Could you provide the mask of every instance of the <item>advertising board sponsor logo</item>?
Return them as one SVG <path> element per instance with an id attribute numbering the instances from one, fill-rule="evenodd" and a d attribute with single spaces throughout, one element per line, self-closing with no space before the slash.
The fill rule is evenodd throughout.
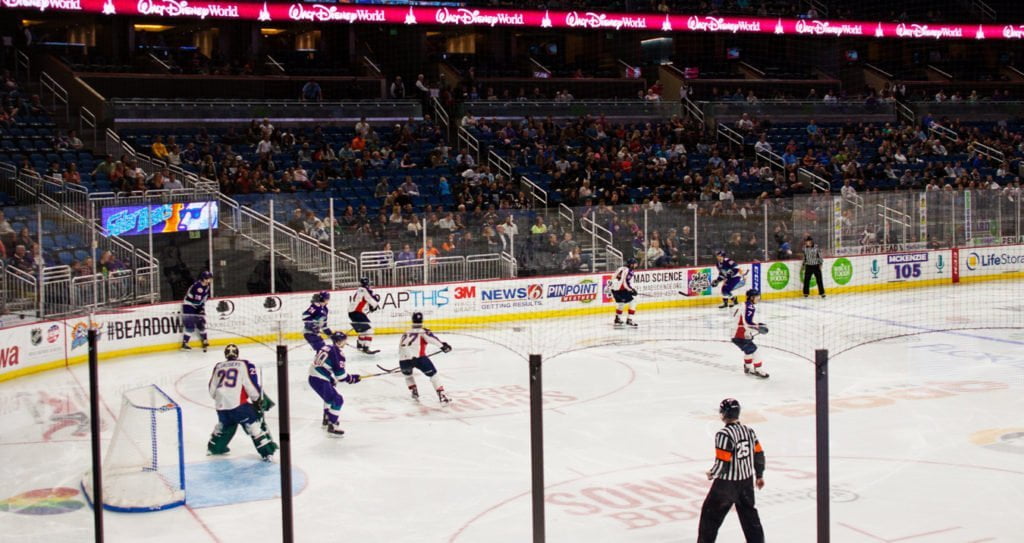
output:
<path id="1" fill-rule="evenodd" d="M 922 271 L 921 265 L 929 260 L 929 254 L 926 252 L 918 252 L 916 253 L 906 253 L 887 255 L 887 263 L 893 266 L 896 281 L 900 281 L 922 277 Z M 875 277 L 876 260 L 872 262 L 872 275 Z"/>
<path id="2" fill-rule="evenodd" d="M 865 34 L 863 26 L 859 24 L 833 23 L 828 21 L 810 20 L 805 20 L 801 19 L 796 22 L 795 29 L 797 34 L 826 35 L 838 36 L 851 35 L 861 36 Z"/>
<path id="3" fill-rule="evenodd" d="M 753 263 L 751 266 L 751 273 L 752 277 L 751 282 L 751 288 L 761 291 L 761 263 Z"/>
<path id="4" fill-rule="evenodd" d="M 573 28 L 588 28 L 592 29 L 605 28 L 613 28 L 618 31 L 623 28 L 632 29 L 648 29 L 646 17 L 640 16 L 636 17 L 618 16 L 610 16 L 606 14 L 590 12 L 580 13 L 574 11 L 566 14 L 565 19 L 566 26 Z"/>
<path id="5" fill-rule="evenodd" d="M 711 283 L 712 268 L 702 268 L 702 269 L 687 270 L 687 279 L 686 284 L 688 292 L 690 296 L 703 296 L 712 294 Z"/>
<path id="6" fill-rule="evenodd" d="M 911 24 L 899 23 L 896 28 L 896 34 L 898 37 L 931 38 L 937 39 L 948 38 L 961 38 L 964 36 L 962 27 L 950 27 L 944 26 L 934 27 L 924 24 Z"/>
<path id="7" fill-rule="evenodd" d="M 216 306 L 216 310 L 219 315 L 219 318 L 222 320 L 228 319 L 234 313 L 235 309 L 235 303 L 231 300 L 226 299 L 222 299 L 218 301 Z"/>
<path id="8" fill-rule="evenodd" d="M 82 11 L 81 0 L 3 0 L 3 6 L 9 8 L 37 9 L 44 12 L 48 9 L 78 11 Z"/>
<path id="9" fill-rule="evenodd" d="M 1021 266 L 1024 265 L 1024 256 L 1020 255 L 1011 255 L 1007 253 L 981 253 L 971 251 L 965 259 L 965 267 L 972 272 L 982 268 L 995 267 L 999 268 L 1012 266 L 1014 268 L 1006 271 L 1020 271 Z"/>
<path id="10" fill-rule="evenodd" d="M 543 286 L 539 284 L 531 284 L 523 286 L 514 286 L 483 289 L 479 290 L 481 308 L 486 309 L 520 307 L 530 307 L 540 305 L 544 294 Z"/>
<path id="11" fill-rule="evenodd" d="M 853 276 L 853 264 L 848 258 L 839 258 L 833 262 L 831 271 L 833 280 L 837 285 L 845 285 L 850 282 Z"/>
<path id="12" fill-rule="evenodd" d="M 382 308 L 389 308 L 400 309 L 413 307 L 414 308 L 440 308 L 446 306 L 451 302 L 452 294 L 449 287 L 432 288 L 408 290 L 404 290 L 385 292 L 381 297 L 380 304 Z"/>
<path id="13" fill-rule="evenodd" d="M 493 27 L 499 24 L 507 26 L 523 26 L 525 22 L 523 13 L 509 13 L 505 12 L 489 13 L 485 13 L 480 10 L 476 9 L 459 8 L 450 10 L 446 7 L 437 10 L 435 14 L 435 21 L 440 24 L 465 25 L 485 25 Z"/>
<path id="14" fill-rule="evenodd" d="M 71 336 L 72 340 L 70 349 L 74 350 L 87 345 L 88 339 L 88 331 L 90 327 L 89 321 L 80 321 L 72 325 Z M 103 329 L 101 323 L 97 321 L 93 321 L 91 325 L 93 329 L 97 331 L 97 341 L 101 341 Z"/>
<path id="15" fill-rule="evenodd" d="M 881 268 L 876 257 L 875 259 L 872 259 L 872 263 L 870 268 L 870 272 L 873 279 L 877 279 L 880 276 Z"/>
<path id="16" fill-rule="evenodd" d="M 32 346 L 38 346 L 42 341 L 42 332 L 41 328 L 32 328 L 30 334 L 30 341 Z"/>
<path id="17" fill-rule="evenodd" d="M 592 279 L 584 279 L 576 283 L 559 283 L 548 285 L 547 294 L 547 298 L 558 298 L 563 302 L 573 302 L 590 303 L 597 299 L 599 289 L 601 285 Z"/>
<path id="18" fill-rule="evenodd" d="M 767 274 L 767 281 L 769 286 L 775 290 L 784 290 L 789 284 L 791 275 L 788 265 L 782 262 L 775 262 L 769 268 Z"/>
<path id="19" fill-rule="evenodd" d="M 272 295 L 266 297 L 263 304 L 264 309 L 269 313 L 274 313 L 280 311 L 283 306 L 283 303 L 281 297 L 276 295 Z"/>
<path id="20" fill-rule="evenodd" d="M 649 296 L 669 296 L 674 298 L 681 285 L 685 284 L 687 280 L 687 274 L 686 270 L 680 269 L 675 270 L 659 270 L 639 271 L 635 272 L 631 283 L 640 291 Z M 611 291 L 609 289 L 607 295 L 608 300 L 611 300 Z"/>
<path id="21" fill-rule="evenodd" d="M 20 350 L 18 346 L 12 346 L 10 347 L 0 347 L 0 369 L 19 365 L 20 361 Z"/>
<path id="22" fill-rule="evenodd" d="M 466 299 L 472 299 L 477 297 L 477 290 L 476 286 L 471 285 L 469 286 L 461 285 L 454 288 L 454 295 L 455 299 L 459 300 Z"/>
<path id="23" fill-rule="evenodd" d="M 288 10 L 288 15 L 291 20 L 325 22 L 331 21 L 353 23 L 359 22 L 380 23 L 386 22 L 386 12 L 382 9 L 352 9 L 336 6 L 330 6 L 319 4 L 306 5 L 302 4 L 292 4 Z"/>
<path id="24" fill-rule="evenodd" d="M 761 32 L 761 25 L 760 21 L 735 20 L 731 21 L 720 17 L 704 16 L 692 16 L 687 19 L 687 29 L 693 31 L 716 32 L 729 32 L 733 33 L 744 32 Z"/>
<path id="25" fill-rule="evenodd" d="M 47 342 L 51 344 L 57 342 L 60 338 L 60 328 L 57 324 L 53 324 L 48 328 L 47 333 Z"/>
<path id="26" fill-rule="evenodd" d="M 106 324 L 108 340 L 116 340 L 151 337 L 166 335 L 180 335 L 184 329 L 180 320 L 177 315 L 150 317 L 113 321 Z"/>
<path id="27" fill-rule="evenodd" d="M 138 12 L 142 15 L 148 15 L 174 17 L 193 17 L 204 19 L 210 16 L 224 18 L 239 18 L 239 6 L 231 4 L 191 4 L 186 0 L 177 1 L 173 0 L 140 0 L 137 5 Z"/>

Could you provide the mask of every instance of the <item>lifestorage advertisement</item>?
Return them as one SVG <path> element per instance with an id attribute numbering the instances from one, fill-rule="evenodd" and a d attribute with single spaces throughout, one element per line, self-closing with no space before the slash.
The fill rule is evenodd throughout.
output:
<path id="1" fill-rule="evenodd" d="M 379 288 L 373 290 L 380 298 L 380 310 L 370 315 L 378 334 L 401 333 L 413 312 L 422 311 L 436 330 L 482 326 L 507 326 L 519 320 L 556 318 L 606 312 L 614 302 L 611 295 L 611 272 L 601 273 Z M 0 329 L 0 380 L 86 361 L 88 329 L 97 330 L 101 359 L 176 349 L 181 339 L 180 303 L 166 303 L 125 309 L 95 315 L 92 321 L 85 316 L 15 325 Z M 830 258 L 824 261 L 822 271 L 829 294 L 944 285 L 969 281 L 1024 276 L 1024 245 L 986 248 L 922 251 Z M 280 335 L 290 340 L 300 340 L 302 331 L 301 313 L 308 307 L 312 292 L 220 298 L 215 297 L 206 304 L 206 321 L 213 344 L 259 342 L 273 344 Z M 718 272 L 713 266 L 690 268 L 662 268 L 636 271 L 633 280 L 641 310 L 716 304 L 720 301 L 718 290 L 711 285 Z M 737 292 L 759 287 L 766 301 L 800 295 L 803 272 L 799 260 L 740 264 L 743 280 Z M 347 305 L 354 290 L 332 291 L 329 324 L 347 331 Z"/>

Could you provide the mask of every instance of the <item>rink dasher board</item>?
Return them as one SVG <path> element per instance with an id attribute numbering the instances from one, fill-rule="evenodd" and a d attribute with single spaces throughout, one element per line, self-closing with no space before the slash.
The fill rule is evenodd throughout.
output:
<path id="1" fill-rule="evenodd" d="M 406 331 L 412 312 L 423 311 L 429 327 L 438 331 L 451 331 L 507 327 L 507 323 L 526 320 L 563 318 L 605 313 L 614 305 L 610 292 L 611 272 L 377 288 L 383 308 L 371 315 L 376 334 L 396 334 Z M 1024 278 L 1024 244 L 825 258 L 822 271 L 829 295 Z M 301 314 L 310 302 L 311 292 L 270 295 L 256 295 L 214 299 L 207 303 L 207 322 L 212 346 L 258 342 L 275 344 L 280 328 L 286 341 L 302 340 Z M 86 335 L 91 323 L 86 315 L 0 328 L 0 381 L 85 362 L 87 358 Z M 100 332 L 100 360 L 178 349 L 181 339 L 180 303 L 172 302 L 125 308 L 93 315 L 92 326 Z M 638 300 L 641 310 L 720 304 L 719 289 L 708 286 L 717 273 L 713 266 L 681 268 L 664 268 L 636 271 L 633 284 L 642 295 Z M 741 263 L 747 279 L 740 293 L 757 286 L 767 301 L 801 296 L 802 285 L 800 260 Z M 346 331 L 348 298 L 355 290 L 342 290 L 333 299 L 329 325 Z M 688 291 L 689 297 L 679 296 L 679 290 Z"/>

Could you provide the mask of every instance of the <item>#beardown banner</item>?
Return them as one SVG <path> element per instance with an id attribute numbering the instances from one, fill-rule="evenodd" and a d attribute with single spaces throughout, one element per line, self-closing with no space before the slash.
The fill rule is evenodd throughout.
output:
<path id="1" fill-rule="evenodd" d="M 411 7 L 292 3 L 168 0 L 0 0 L 2 8 L 47 11 L 89 12 L 115 15 L 202 19 L 213 18 L 283 22 L 292 21 L 452 26 L 563 28 L 742 34 L 766 34 L 838 37 L 842 36 L 915 39 L 995 39 L 1024 40 L 1024 25 L 995 25 L 869 22 L 693 15 L 631 14 L 582 11 L 549 11 L 436 7 Z"/>

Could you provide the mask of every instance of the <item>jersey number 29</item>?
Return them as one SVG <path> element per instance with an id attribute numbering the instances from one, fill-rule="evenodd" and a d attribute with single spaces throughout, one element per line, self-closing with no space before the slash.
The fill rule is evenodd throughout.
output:
<path id="1" fill-rule="evenodd" d="M 232 388 L 236 387 L 238 373 L 237 369 L 233 368 L 226 370 L 221 370 L 217 372 L 218 380 L 217 388 L 225 387 Z"/>

